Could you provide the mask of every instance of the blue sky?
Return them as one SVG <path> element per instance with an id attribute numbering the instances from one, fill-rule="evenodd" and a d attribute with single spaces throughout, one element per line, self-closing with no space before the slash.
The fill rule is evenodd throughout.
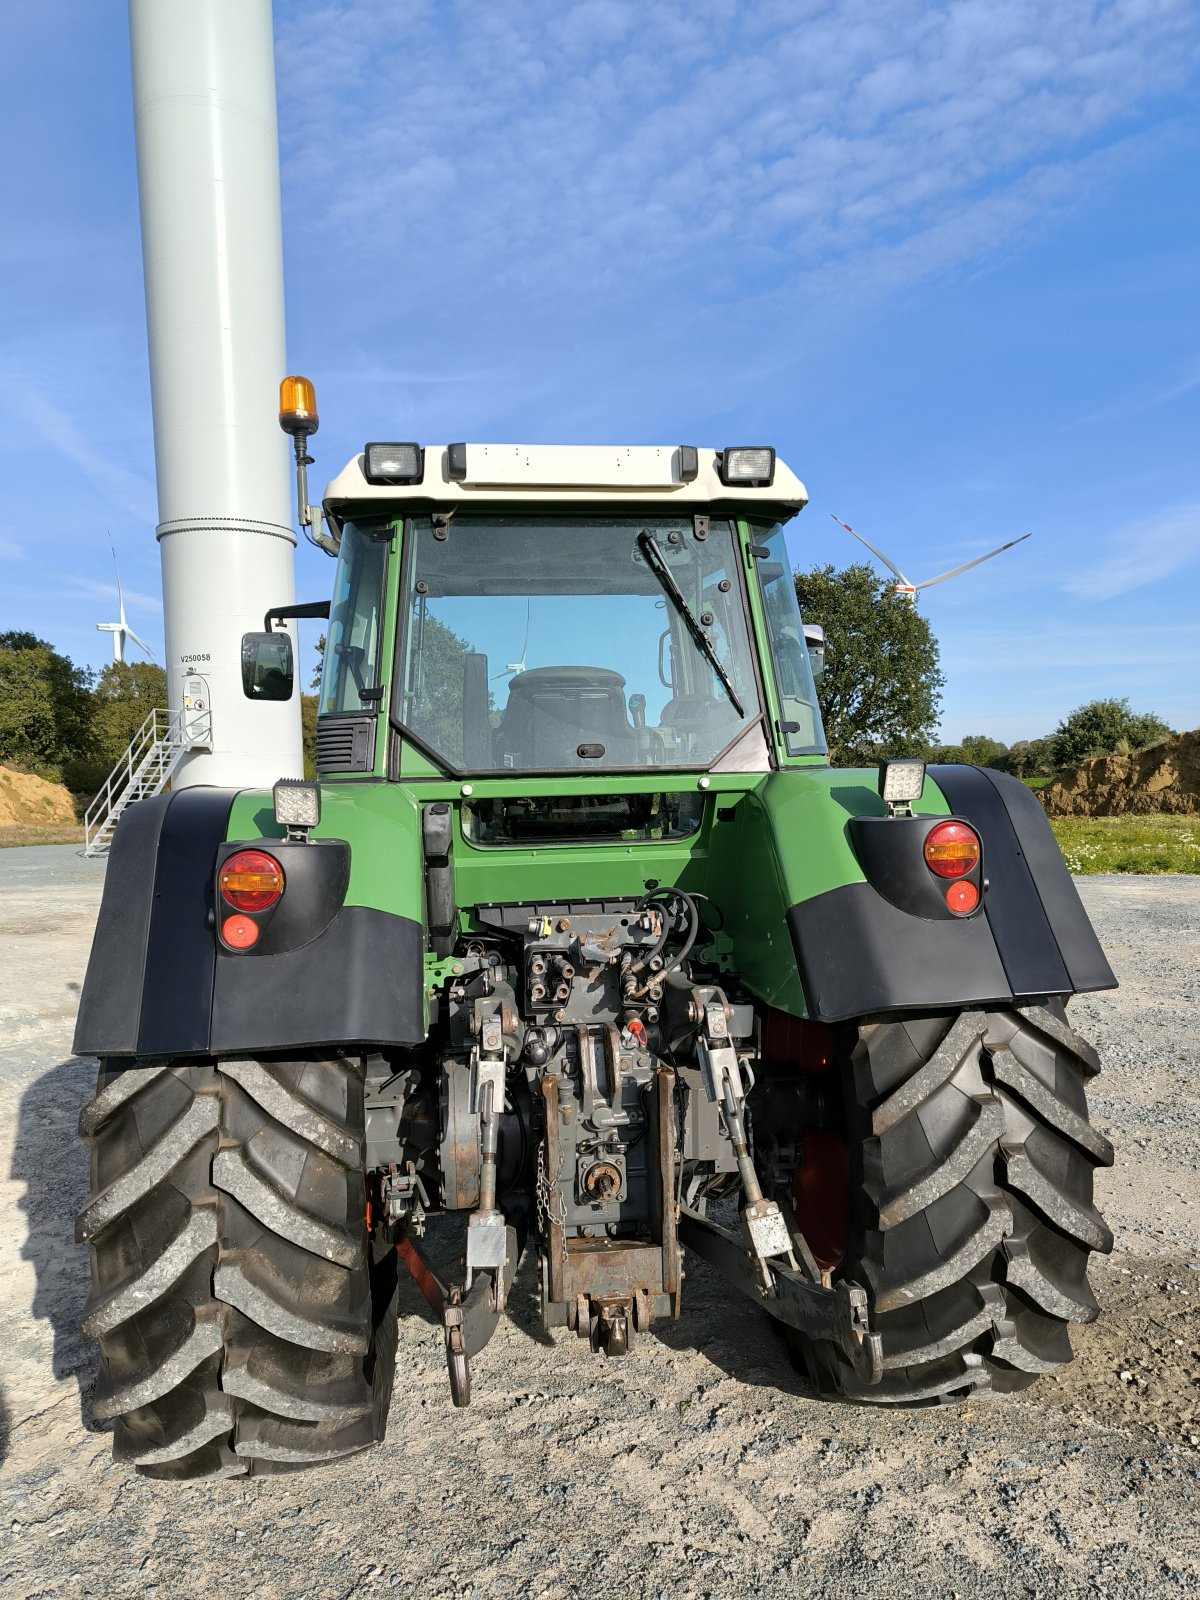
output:
<path id="1" fill-rule="evenodd" d="M 1037 736 L 1086 698 L 1123 693 L 1182 728 L 1200 725 L 1200 11 L 1191 0 L 918 1 L 444 0 L 437 4 L 276 0 L 290 367 L 316 379 L 322 418 L 316 475 L 323 482 L 368 438 L 773 443 L 810 487 L 791 545 L 796 564 L 847 563 L 859 550 L 827 515 L 836 511 L 921 579 L 1030 529 L 1033 540 L 920 600 L 942 645 L 945 735 Z M 0 229 L 0 628 L 28 627 L 97 666 L 112 652 L 93 624 L 116 615 L 108 534 L 117 546 L 131 624 L 156 646 L 161 640 L 152 451 L 124 5 L 40 0 L 6 15 Z M 329 592 L 332 565 L 303 548 L 297 590 L 306 599 Z"/>

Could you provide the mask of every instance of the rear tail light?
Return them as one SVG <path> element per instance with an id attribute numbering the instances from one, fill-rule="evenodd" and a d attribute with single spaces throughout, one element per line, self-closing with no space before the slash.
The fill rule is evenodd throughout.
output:
<path id="1" fill-rule="evenodd" d="M 236 911 L 254 913 L 267 911 L 280 899 L 284 888 L 284 875 L 279 862 L 265 852 L 251 849 L 239 851 L 225 861 L 219 872 L 219 888 L 222 899 Z"/>
<path id="2" fill-rule="evenodd" d="M 962 878 L 978 865 L 981 854 L 981 845 L 978 835 L 966 824 L 955 821 L 946 821 L 935 826 L 925 838 L 924 857 L 931 871 L 943 878 Z"/>
<path id="3" fill-rule="evenodd" d="M 979 891 L 974 883 L 968 880 L 959 880 L 949 884 L 945 893 L 946 904 L 951 911 L 960 915 L 966 915 L 973 911 L 979 903 Z"/>
<path id="4" fill-rule="evenodd" d="M 256 943 L 259 936 L 259 926 L 250 917 L 236 913 L 224 919 L 221 930 L 222 939 L 231 949 L 242 950 L 249 949 Z"/>

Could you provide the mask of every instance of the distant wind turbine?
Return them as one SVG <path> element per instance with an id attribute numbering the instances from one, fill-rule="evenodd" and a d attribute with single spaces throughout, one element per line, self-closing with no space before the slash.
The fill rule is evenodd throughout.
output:
<path id="1" fill-rule="evenodd" d="M 832 519 L 869 549 L 900 581 L 892 586 L 893 592 L 903 596 L 913 604 L 919 591 L 948 580 L 963 573 L 1024 541 L 1032 535 L 1027 533 L 971 561 L 920 583 L 913 584 L 891 560 L 848 524 L 831 513 Z"/>
<path id="2" fill-rule="evenodd" d="M 527 609 L 525 635 L 521 652 L 521 659 L 517 662 L 506 663 L 506 668 L 493 676 L 491 681 L 496 681 L 501 678 L 513 676 L 523 673 L 526 669 L 527 652 L 530 632 L 531 600 L 527 600 Z"/>
<path id="3" fill-rule="evenodd" d="M 114 547 L 110 538 L 110 548 L 113 556 L 119 599 L 119 622 L 101 623 L 96 625 L 97 631 L 106 632 L 113 634 L 114 663 L 123 664 L 125 660 L 125 646 L 127 638 L 132 640 L 152 662 L 157 663 L 153 652 L 127 623 L 123 598 L 123 594 Z"/>

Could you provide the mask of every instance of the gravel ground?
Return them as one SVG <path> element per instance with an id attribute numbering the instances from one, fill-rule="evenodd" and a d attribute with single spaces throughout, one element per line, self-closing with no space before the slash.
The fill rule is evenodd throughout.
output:
<path id="1" fill-rule="evenodd" d="M 71 1029 L 102 873 L 64 847 L 0 855 L 1 1171 L 0 1340 L 5 1426 L 0 1492 L 0 1596 L 248 1595 L 294 1600 L 357 1595 L 585 1597 L 868 1596 L 892 1597 L 1153 1596 L 1199 1592 L 1200 1192 L 1196 1174 L 1200 1129 L 1200 878 L 1087 878 L 1079 885 L 1123 987 L 1076 1003 L 1072 1020 L 1099 1045 L 1107 1070 L 1092 1092 L 1095 1120 L 1119 1148 L 1116 1168 L 1099 1174 L 1099 1201 L 1118 1237 L 1115 1253 L 1093 1273 L 1104 1319 L 1074 1333 L 1078 1359 L 1064 1374 L 1012 1399 L 916 1412 L 865 1411 L 819 1403 L 794 1376 L 768 1320 L 692 1260 L 681 1323 L 643 1341 L 626 1363 L 607 1365 L 568 1333 L 542 1334 L 528 1268 L 514 1293 L 514 1316 L 473 1366 L 475 1401 L 465 1414 L 450 1407 L 437 1332 L 412 1300 L 401 1333 L 400 1378 L 387 1443 L 327 1473 L 177 1487 L 128 1476 L 110 1464 L 108 1436 L 89 1430 L 95 1352 L 75 1337 L 88 1266 L 70 1231 L 87 1186 L 84 1153 L 73 1132 L 80 1105 L 92 1093 L 93 1063 L 69 1057 Z"/>

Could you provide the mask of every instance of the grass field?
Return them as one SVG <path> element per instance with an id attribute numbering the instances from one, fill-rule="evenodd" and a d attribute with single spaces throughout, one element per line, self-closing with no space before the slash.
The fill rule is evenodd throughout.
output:
<path id="1" fill-rule="evenodd" d="M 1149 815 L 1108 818 L 1051 818 L 1051 825 L 1070 871 L 1076 874 L 1116 873 L 1145 874 L 1167 873 L 1200 874 L 1200 816 Z"/>
<path id="2" fill-rule="evenodd" d="M 15 846 L 83 843 L 83 830 L 81 824 L 57 824 L 48 826 L 16 825 L 0 826 L 0 848 Z"/>

